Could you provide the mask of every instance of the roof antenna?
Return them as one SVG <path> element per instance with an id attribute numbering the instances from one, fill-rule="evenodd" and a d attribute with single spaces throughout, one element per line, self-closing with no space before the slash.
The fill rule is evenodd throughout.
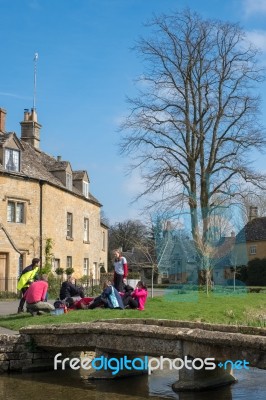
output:
<path id="1" fill-rule="evenodd" d="M 35 52 L 33 62 L 34 60 L 34 87 L 33 104 L 33 109 L 35 112 L 36 108 L 36 84 L 37 70 L 37 66 L 38 54 L 39 53 Z"/>

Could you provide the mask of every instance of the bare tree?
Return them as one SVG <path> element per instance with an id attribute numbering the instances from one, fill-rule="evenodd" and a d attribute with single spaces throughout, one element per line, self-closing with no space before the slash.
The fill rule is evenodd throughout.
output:
<path id="1" fill-rule="evenodd" d="M 107 217 L 103 209 L 101 209 L 100 216 L 101 222 L 106 225 L 109 226 L 110 224 L 109 218 Z"/>
<path id="2" fill-rule="evenodd" d="M 245 35 L 238 25 L 219 21 L 204 20 L 197 14 L 187 10 L 172 15 L 155 17 L 147 26 L 153 30 L 149 39 L 141 38 L 135 49 L 143 59 L 147 68 L 145 72 L 140 78 L 141 87 L 138 98 L 129 99 L 130 113 L 121 127 L 123 135 L 121 147 L 124 152 L 133 156 L 133 167 L 140 169 L 146 188 L 139 196 L 158 193 L 162 194 L 160 201 L 156 199 L 150 205 L 175 209 L 189 205 L 191 231 L 196 245 L 201 254 L 209 254 L 209 238 L 211 217 L 215 209 L 230 205 L 231 200 L 248 184 L 264 188 L 266 177 L 252 169 L 248 156 L 251 150 L 261 150 L 265 144 L 264 131 L 259 122 L 259 98 L 254 91 L 255 85 L 262 81 L 264 72 L 257 62 L 258 50 L 246 41 Z"/>
<path id="3" fill-rule="evenodd" d="M 250 214 L 250 208 L 252 207 L 256 207 L 257 211 L 257 215 L 258 217 L 262 217 L 266 216 L 266 196 L 265 192 L 256 190 L 258 191 L 254 192 L 251 192 L 243 193 L 240 202 L 241 200 L 241 211 L 242 221 L 242 226 L 246 224 L 249 220 Z"/>
<path id="4" fill-rule="evenodd" d="M 123 251 L 130 251 L 136 255 L 135 260 L 135 264 L 139 266 L 147 265 L 152 266 L 155 270 L 156 266 L 156 262 L 155 239 L 152 231 L 153 227 L 151 224 L 147 225 L 137 220 L 128 220 L 123 222 L 117 223 L 110 227 L 109 236 L 109 250 L 111 251 L 117 248 L 122 248 Z"/>
<path id="5" fill-rule="evenodd" d="M 120 248 L 124 251 L 130 250 L 134 247 L 136 243 L 142 243 L 147 236 L 147 229 L 145 225 L 141 222 L 137 220 L 127 220 L 125 221 L 116 223 L 110 227 L 109 232 L 109 250 L 112 251 L 115 249 Z"/>

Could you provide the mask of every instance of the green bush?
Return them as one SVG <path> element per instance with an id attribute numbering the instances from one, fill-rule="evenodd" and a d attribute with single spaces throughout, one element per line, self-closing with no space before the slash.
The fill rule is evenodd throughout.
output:
<path id="1" fill-rule="evenodd" d="M 48 295 L 50 299 L 55 299 L 59 297 L 61 282 L 59 278 L 50 273 L 48 277 L 48 283 L 49 287 L 48 288 Z"/>
<path id="2" fill-rule="evenodd" d="M 129 272 L 127 278 L 128 279 L 136 279 L 140 280 L 140 273 L 138 272 Z"/>
<path id="3" fill-rule="evenodd" d="M 64 269 L 59 267 L 55 269 L 55 273 L 60 276 L 61 275 L 62 276 L 64 272 Z"/>
<path id="4" fill-rule="evenodd" d="M 68 275 L 72 275 L 74 272 L 74 268 L 73 267 L 69 267 L 65 269 L 65 273 Z"/>
<path id="5" fill-rule="evenodd" d="M 266 286 L 266 258 L 262 259 L 258 259 L 251 260 L 248 262 L 247 273 L 247 282 L 248 286 Z"/>
<path id="6" fill-rule="evenodd" d="M 79 284 L 83 284 L 81 285 L 86 284 L 88 283 L 86 282 L 90 283 L 91 279 L 89 276 L 85 275 L 82 276 L 82 277 L 77 280 L 78 285 Z"/>
<path id="7" fill-rule="evenodd" d="M 43 274 L 49 275 L 50 274 L 52 269 L 52 265 L 50 264 L 46 264 L 42 267 L 41 272 Z"/>
<path id="8" fill-rule="evenodd" d="M 16 299 L 20 298 L 20 292 L 16 293 L 14 292 L 4 291 L 0 291 L 0 300 L 11 299 Z"/>

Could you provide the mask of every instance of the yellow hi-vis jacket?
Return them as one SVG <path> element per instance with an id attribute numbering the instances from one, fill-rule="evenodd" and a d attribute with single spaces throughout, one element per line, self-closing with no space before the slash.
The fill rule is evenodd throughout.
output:
<path id="1" fill-rule="evenodd" d="M 34 268 L 32 265 L 30 265 L 23 270 L 18 282 L 17 287 L 18 290 L 29 287 L 37 273 L 39 268 L 39 267 L 37 264 Z"/>

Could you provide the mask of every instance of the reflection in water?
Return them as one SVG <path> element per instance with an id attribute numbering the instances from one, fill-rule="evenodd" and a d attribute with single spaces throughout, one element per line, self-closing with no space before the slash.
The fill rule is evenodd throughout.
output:
<path id="1" fill-rule="evenodd" d="M 252 399 L 261 400 L 265 400 L 266 384 L 266 372 L 262 370 L 254 369 L 243 371 L 238 371 L 235 375 L 238 380 L 238 383 L 215 390 L 202 392 L 194 393 L 181 393 L 177 394 L 172 391 L 171 385 L 176 379 L 176 372 L 166 371 L 156 371 L 150 376 L 143 376 L 104 381 L 105 380 L 89 381 L 77 371 L 70 371 L 72 370 L 50 372 L 4 375 L 0 376 L 0 398 L 11 400 L 105 400 L 142 400 L 151 397 L 151 400 L 166 398 L 181 400 L 213 400 L 214 396 L 216 400 L 247 400 Z"/>

